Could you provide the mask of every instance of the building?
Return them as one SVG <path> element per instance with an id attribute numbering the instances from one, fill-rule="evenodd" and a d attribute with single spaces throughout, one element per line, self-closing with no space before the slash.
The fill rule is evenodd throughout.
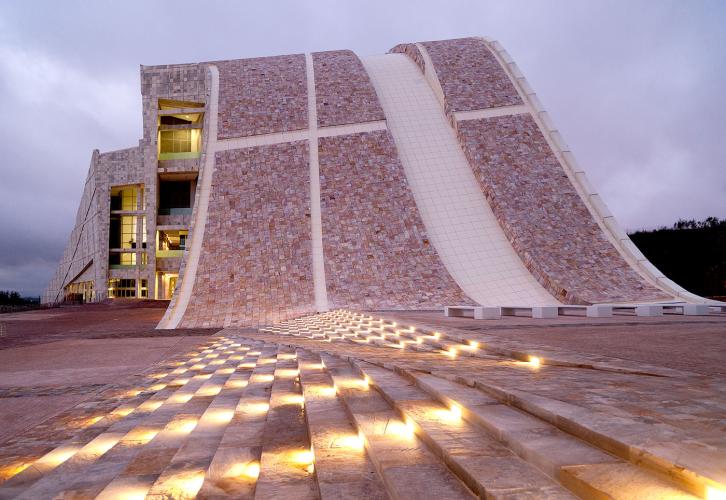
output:
<path id="1" fill-rule="evenodd" d="M 337 307 L 364 310 L 433 309 L 452 304 L 538 305 L 704 301 L 666 278 L 633 245 L 590 184 L 519 69 L 499 43 L 482 38 L 399 44 L 386 54 L 362 58 L 347 50 L 189 64 L 141 67 L 144 136 L 136 147 L 107 153 L 94 152 L 74 228 L 59 267 L 43 297 L 45 303 L 73 300 L 97 301 L 112 298 L 171 299 L 170 306 L 160 328 L 263 325 Z"/>

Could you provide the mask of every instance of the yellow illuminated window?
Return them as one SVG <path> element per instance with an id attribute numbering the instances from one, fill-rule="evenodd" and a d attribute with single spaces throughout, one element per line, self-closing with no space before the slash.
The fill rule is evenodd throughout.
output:
<path id="1" fill-rule="evenodd" d="M 160 131 L 159 143 L 160 141 L 159 152 L 163 154 L 168 153 L 199 152 L 199 145 L 200 129 L 182 129 L 180 130 L 166 130 Z"/>
<path id="2" fill-rule="evenodd" d="M 136 248 L 136 241 L 137 219 L 135 216 L 121 216 L 121 248 Z"/>
<path id="3" fill-rule="evenodd" d="M 122 210 L 131 211 L 136 210 L 136 190 L 133 188 L 129 188 L 121 190 L 122 206 Z"/>
<path id="4" fill-rule="evenodd" d="M 136 297 L 136 279 L 127 279 L 116 278 L 108 280 L 108 298 L 131 298 Z"/>
<path id="5" fill-rule="evenodd" d="M 139 209 L 139 201 L 142 210 L 144 206 L 143 193 L 143 188 L 139 184 L 134 186 L 114 187 L 111 190 L 111 211 L 117 211 L 121 210 L 126 211 L 135 211 Z"/>

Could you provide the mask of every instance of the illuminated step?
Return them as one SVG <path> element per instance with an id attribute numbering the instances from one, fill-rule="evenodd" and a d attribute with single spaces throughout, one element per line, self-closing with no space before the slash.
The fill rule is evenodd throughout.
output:
<path id="1" fill-rule="evenodd" d="M 207 378 L 195 391 L 192 387 L 173 402 L 176 411 L 169 421 L 168 416 L 160 415 L 160 419 L 168 421 L 156 435 L 135 454 L 123 463 L 124 467 L 101 491 L 98 498 L 115 498 L 128 494 L 137 494 L 148 491 L 170 463 L 180 448 L 186 443 L 202 417 L 213 402 L 221 394 L 227 382 L 235 376 L 237 366 L 255 362 L 228 359 L 235 355 L 229 355 L 225 360 L 228 364 L 209 365 L 215 372 L 202 375 Z M 184 488 L 191 489 L 200 485 L 199 476 L 192 476 L 183 480 Z M 254 359 L 258 355 L 248 350 L 249 356 Z M 212 357 L 210 361 L 221 359 Z"/>
<path id="2" fill-rule="evenodd" d="M 263 350 L 253 371 L 248 368 L 242 368 L 245 372 L 232 374 L 227 380 L 199 420 L 196 426 L 185 442 L 153 485 L 148 494 L 151 498 L 179 498 L 196 494 L 202 486 L 207 472 L 229 424 L 235 416 L 237 408 L 249 389 L 250 393 L 256 390 L 266 392 L 272 385 L 270 377 L 274 372 L 275 363 L 267 363 L 266 360 L 274 360 L 273 350 Z"/>
<path id="3" fill-rule="evenodd" d="M 306 420 L 314 454 L 316 474 L 320 495 L 323 500 L 330 498 L 351 498 L 384 499 L 388 497 L 382 482 L 365 451 L 363 439 L 351 421 L 343 404 L 338 397 L 331 378 L 318 355 L 304 350 L 297 350 L 298 364 L 305 402 Z"/>
<path id="4" fill-rule="evenodd" d="M 66 442 L 62 443 L 0 486 L 0 497 L 14 497 L 26 491 L 31 499 L 36 496 L 33 491 L 46 491 L 59 489 L 68 485 L 75 479 L 83 476 L 78 473 L 79 469 L 103 457 L 119 443 L 125 443 L 126 434 L 141 421 L 158 420 L 161 412 L 157 413 L 158 409 L 170 399 L 177 384 L 172 380 L 162 381 L 172 374 L 166 374 L 162 377 L 150 377 L 146 385 L 130 391 L 133 403 L 127 402 L 113 410 Z M 101 446 L 98 442 L 91 444 L 105 434 L 104 443 L 109 443 L 109 437 L 120 435 L 121 439 L 115 439 L 114 443 Z M 141 395 L 145 396 L 140 399 L 135 396 Z M 183 387 L 175 392 L 184 391 Z"/>
<path id="5" fill-rule="evenodd" d="M 365 378 L 354 371 L 350 364 L 332 356 L 322 355 L 323 361 L 333 380 L 337 391 L 363 439 L 368 455 L 382 479 L 390 496 L 399 499 L 444 498 L 474 498 L 472 491 L 455 475 L 424 444 L 414 433 L 413 426 L 401 419 L 380 394 L 370 388 Z"/>
<path id="6" fill-rule="evenodd" d="M 117 422 L 133 410 L 135 417 L 144 412 L 143 408 L 156 404 L 155 400 L 164 400 L 169 393 L 173 392 L 173 388 L 169 386 L 169 381 L 177 376 L 170 372 L 180 366 L 184 366 L 184 361 L 177 361 L 172 368 L 162 367 L 146 376 L 146 380 L 133 390 L 126 390 L 120 396 L 122 404 L 104 414 L 95 414 L 91 411 L 86 411 L 87 417 L 78 417 L 77 412 L 69 415 L 69 419 L 64 422 L 66 426 L 82 429 L 72 437 L 64 440 L 57 440 L 56 435 L 69 436 L 68 427 L 59 429 L 57 433 L 47 430 L 48 435 L 42 437 L 43 442 L 48 443 L 44 449 L 36 447 L 33 455 L 24 457 L 14 466 L 4 468 L 0 483 L 19 474 L 28 468 L 32 468 L 34 463 L 47 453 L 51 453 L 57 448 L 71 446 L 78 449 L 105 432 L 109 432 L 109 428 L 115 425 L 114 432 L 119 430 Z M 102 402 L 104 398 L 119 398 L 119 391 L 115 389 L 109 389 L 95 397 L 97 402 Z M 17 485 L 23 482 L 26 486 L 40 476 L 35 473 L 25 473 L 25 479 L 21 476 L 13 481 Z M 56 461 L 52 459 L 43 465 L 43 469 L 47 472 L 53 468 L 51 464 Z M 142 410 L 137 409 L 141 405 Z"/>
<path id="7" fill-rule="evenodd" d="M 456 404 L 446 405 L 432 398 L 416 385 L 393 372 L 364 362 L 355 364 L 394 408 L 411 424 L 420 438 L 445 461 L 454 472 L 474 491 L 481 497 L 505 497 L 528 496 L 532 498 L 574 498 L 560 485 L 537 468 L 523 460 L 496 439 L 462 418 L 462 407 Z M 598 458 L 604 461 L 616 460 L 600 452 Z"/>
<path id="8" fill-rule="evenodd" d="M 690 499 L 696 498 L 672 484 L 623 460 L 558 429 L 546 421 L 501 403 L 478 390 L 428 374 L 410 373 L 417 386 L 439 402 L 450 408 L 457 408 L 465 420 L 482 428 L 521 457 L 584 498 L 599 498 L 606 494 L 612 499 L 641 498 L 667 498 Z M 610 471 L 613 475 L 607 481 L 599 471 Z"/>
<path id="9" fill-rule="evenodd" d="M 217 498 L 227 496 L 234 498 L 253 498 L 260 469 L 260 457 L 263 441 L 263 433 L 270 404 L 270 393 L 274 377 L 275 364 L 266 363 L 256 367 L 254 372 L 235 411 L 235 415 L 226 428 L 212 460 L 199 493 L 200 498 Z M 262 351 L 266 357 L 276 356 L 276 347 L 274 351 Z"/>
<path id="10" fill-rule="evenodd" d="M 293 350 L 281 346 L 278 350 L 278 361 L 270 399 L 270 407 L 264 430 L 262 450 L 260 461 L 260 472 L 255 491 L 255 499 L 277 499 L 281 498 L 308 499 L 319 498 L 319 493 L 315 479 L 313 457 L 305 423 L 303 399 L 298 380 L 297 362 Z"/>

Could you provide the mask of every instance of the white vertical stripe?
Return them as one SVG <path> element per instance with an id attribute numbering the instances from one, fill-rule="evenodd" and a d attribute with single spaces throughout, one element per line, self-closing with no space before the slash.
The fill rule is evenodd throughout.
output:
<path id="1" fill-rule="evenodd" d="M 209 120 L 208 134 L 204 164 L 201 174 L 201 181 L 198 186 L 200 192 L 190 238 L 190 244 L 186 264 L 178 292 L 173 300 L 173 305 L 168 310 L 157 328 L 168 329 L 177 328 L 183 317 L 190 300 L 193 291 L 203 243 L 213 176 L 215 165 L 215 159 L 217 147 L 218 116 L 219 76 L 218 68 L 211 64 L 209 68 L 211 75 L 211 92 L 209 105 L 205 118 Z"/>
<path id="2" fill-rule="evenodd" d="M 328 311 L 328 306 L 322 236 L 322 224 L 321 217 L 318 145 L 317 113 L 315 84 L 312 54 L 306 54 L 306 70 L 308 99 L 309 145 L 310 191 L 311 215 L 312 261 L 315 306 L 318 311 Z"/>
<path id="3" fill-rule="evenodd" d="M 363 63 L 376 90 L 418 209 L 432 243 L 448 271 L 467 295 L 483 305 L 556 305 L 557 301 L 531 275 L 509 243 L 483 194 L 468 162 L 433 90 L 418 68 L 407 56 L 399 53 L 363 58 Z"/>

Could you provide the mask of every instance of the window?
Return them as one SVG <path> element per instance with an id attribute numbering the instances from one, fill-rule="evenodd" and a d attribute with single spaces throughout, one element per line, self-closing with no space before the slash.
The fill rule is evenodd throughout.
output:
<path id="1" fill-rule="evenodd" d="M 65 287 L 64 301 L 68 302 L 85 303 L 93 301 L 94 297 L 93 288 L 94 290 L 94 281 L 85 281 L 83 282 L 77 282 L 71 283 Z"/>
<path id="2" fill-rule="evenodd" d="M 182 128 L 182 129 L 163 130 L 159 131 L 158 144 L 159 160 L 174 159 L 180 159 L 195 158 L 199 157 L 200 147 L 201 129 Z"/>
<path id="3" fill-rule="evenodd" d="M 147 240 L 146 216 L 141 216 L 142 230 L 141 236 L 142 240 L 142 248 L 146 248 Z"/>
<path id="4" fill-rule="evenodd" d="M 158 250 L 164 251 L 167 250 L 185 250 L 186 246 L 186 242 L 188 234 L 188 230 L 165 230 L 163 231 L 159 231 L 158 244 Z"/>
<path id="5" fill-rule="evenodd" d="M 137 220 L 136 216 L 121 216 L 121 248 L 128 249 L 136 249 L 136 242 Z"/>
<path id="6" fill-rule="evenodd" d="M 133 186 L 113 187 L 111 189 L 111 211 L 134 211 L 139 210 L 139 200 L 141 203 L 141 210 L 144 210 L 143 193 L 142 186 L 138 185 Z"/>
<path id="7" fill-rule="evenodd" d="M 195 181 L 191 180 L 172 181 L 168 180 L 159 180 L 159 215 L 186 215 L 192 212 L 193 195 L 195 187 Z"/>
<path id="8" fill-rule="evenodd" d="M 136 266 L 136 253 L 130 252 L 110 252 L 109 255 L 109 263 L 112 268 L 122 266 L 128 267 L 129 266 Z"/>
<path id="9" fill-rule="evenodd" d="M 141 279 L 140 282 L 139 293 L 139 297 L 144 298 L 148 298 L 148 283 L 147 279 Z"/>
<path id="10" fill-rule="evenodd" d="M 157 299 L 166 300 L 172 299 L 178 278 L 178 273 L 156 272 L 156 287 L 155 291 Z"/>
<path id="11" fill-rule="evenodd" d="M 165 130 L 160 132 L 160 153 L 171 153 L 190 152 L 192 151 L 191 136 L 192 129 L 184 129 L 182 130 Z"/>
<path id="12" fill-rule="evenodd" d="M 108 298 L 136 298 L 136 279 L 114 278 L 108 280 Z"/>
<path id="13" fill-rule="evenodd" d="M 165 110 L 185 108 L 200 108 L 204 107 L 204 103 L 187 101 L 172 100 L 166 99 L 159 99 L 158 104 L 158 108 L 161 110 Z"/>

